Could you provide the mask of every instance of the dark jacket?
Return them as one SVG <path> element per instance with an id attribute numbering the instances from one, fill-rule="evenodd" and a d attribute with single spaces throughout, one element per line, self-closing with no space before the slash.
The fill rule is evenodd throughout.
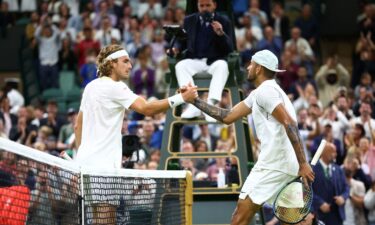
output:
<path id="1" fill-rule="evenodd" d="M 207 64 L 210 64 L 217 60 L 222 59 L 226 60 L 227 55 L 234 50 L 233 41 L 234 36 L 232 26 L 227 18 L 219 14 L 215 13 L 213 20 L 221 23 L 225 35 L 219 36 L 211 29 L 207 44 L 208 48 L 206 52 Z M 186 43 L 181 43 L 180 48 L 182 50 L 186 49 L 186 58 L 198 58 L 196 54 L 196 38 L 198 29 L 201 24 L 200 13 L 195 13 L 186 17 L 185 17 L 183 26 L 187 34 L 187 38 Z"/>

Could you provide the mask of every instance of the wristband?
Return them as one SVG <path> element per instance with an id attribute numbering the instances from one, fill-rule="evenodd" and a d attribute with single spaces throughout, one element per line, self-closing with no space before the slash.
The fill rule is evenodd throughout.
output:
<path id="1" fill-rule="evenodd" d="M 172 106 L 172 108 L 181 104 L 185 103 L 184 98 L 183 100 L 182 94 L 177 94 L 168 98 L 168 102 L 170 106 L 171 108 Z"/>

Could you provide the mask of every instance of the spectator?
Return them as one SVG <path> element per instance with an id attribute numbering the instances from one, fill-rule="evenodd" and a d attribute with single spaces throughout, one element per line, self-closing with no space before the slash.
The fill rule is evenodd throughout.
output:
<path id="1" fill-rule="evenodd" d="M 106 0 L 102 0 L 99 4 L 99 12 L 98 12 L 94 15 L 93 22 L 93 27 L 95 28 L 99 28 L 100 24 L 103 20 L 104 17 L 108 17 L 111 27 L 115 27 L 117 23 L 117 19 L 116 15 L 110 13 L 108 6 L 108 4 Z"/>
<path id="2" fill-rule="evenodd" d="M 375 139 L 375 119 L 374 119 L 371 117 L 372 113 L 372 108 L 371 101 L 365 101 L 361 102 L 359 110 L 360 114 L 360 116 L 356 117 L 351 120 L 351 123 L 352 125 L 357 124 L 361 124 L 364 128 L 366 137 L 371 139 L 372 143 Z"/>
<path id="3" fill-rule="evenodd" d="M 58 62 L 59 70 L 65 70 L 76 71 L 78 61 L 75 53 L 72 49 L 72 45 L 71 40 L 69 37 L 65 37 L 67 38 L 62 39 L 62 45 L 60 50 L 59 51 L 59 60 Z"/>
<path id="4" fill-rule="evenodd" d="M 59 24 L 58 28 L 60 33 L 60 40 L 62 40 L 68 38 L 70 39 L 71 43 L 75 43 L 76 41 L 77 36 L 77 32 L 72 28 L 68 27 L 67 21 L 68 20 L 64 17 L 59 20 Z"/>
<path id="5" fill-rule="evenodd" d="M 298 72 L 299 65 L 294 62 L 293 60 L 292 53 L 289 49 L 285 49 L 282 54 L 281 57 L 281 68 L 283 68 L 287 71 L 281 72 L 276 74 L 276 77 L 279 83 L 283 90 L 288 90 L 292 84 L 293 83 L 298 79 L 297 74 L 297 70 Z M 294 99 L 294 96 L 290 96 L 288 93 L 288 96 L 292 99 Z"/>
<path id="6" fill-rule="evenodd" d="M 279 2 L 275 2 L 272 8 L 271 18 L 270 19 L 269 24 L 273 29 L 275 33 L 275 36 L 281 38 L 283 43 L 285 43 L 290 37 L 289 22 L 289 18 L 284 14 L 284 10 L 282 4 Z"/>
<path id="7" fill-rule="evenodd" d="M 345 203 L 345 219 L 343 225 L 367 225 L 364 208 L 364 198 L 366 190 L 364 184 L 360 181 L 353 179 L 353 176 L 356 171 L 359 164 L 358 160 L 352 156 L 347 156 L 344 161 L 344 170 L 347 184 L 349 187 L 350 192 L 349 197 Z"/>
<path id="8" fill-rule="evenodd" d="M 198 134 L 194 134 L 193 136 L 197 136 L 199 138 L 194 141 L 202 140 L 200 141 L 205 141 L 207 145 L 209 151 L 213 151 L 216 149 L 216 145 L 217 139 L 215 136 L 210 133 L 209 129 L 208 124 L 199 124 L 199 129 Z"/>
<path id="9" fill-rule="evenodd" d="M 283 44 L 281 38 L 278 37 L 274 35 L 274 32 L 272 27 L 270 26 L 266 26 L 264 29 L 264 38 L 258 42 L 257 48 L 258 50 L 262 50 L 266 49 L 271 51 L 272 52 L 279 58 L 280 58 L 282 50 L 282 46 Z"/>
<path id="10" fill-rule="evenodd" d="M 336 95 L 338 88 L 342 86 L 347 87 L 349 86 L 350 76 L 348 72 L 344 66 L 340 63 L 339 63 L 336 55 L 328 57 L 325 65 L 321 66 L 319 70 L 315 76 L 315 79 L 317 83 L 319 92 L 319 98 L 322 102 L 325 108 L 333 99 L 331 97 Z"/>
<path id="11" fill-rule="evenodd" d="M 149 63 L 150 56 L 149 54 L 150 46 L 147 45 L 142 47 L 139 51 L 138 56 L 138 60 L 140 65 L 138 69 L 135 69 L 133 74 L 131 80 L 134 86 L 134 92 L 139 95 L 143 95 L 148 97 L 146 98 L 148 98 L 154 95 L 155 81 L 155 71 L 151 66 L 150 68 Z"/>
<path id="12" fill-rule="evenodd" d="M 364 87 L 366 91 L 372 92 L 372 79 L 371 74 L 367 73 L 369 72 L 365 72 L 361 75 L 360 82 L 358 85 L 356 85 L 354 90 L 355 98 L 358 99 L 360 98 L 360 91 L 361 87 Z"/>
<path id="13" fill-rule="evenodd" d="M 157 64 L 155 75 L 155 96 L 158 98 L 164 98 L 167 94 L 169 91 L 169 87 L 166 81 L 166 79 L 165 75 L 170 72 L 167 57 L 160 57 L 162 58 L 158 58 L 157 62 L 156 66 Z"/>
<path id="14" fill-rule="evenodd" d="M 375 182 L 373 182 L 370 189 L 366 192 L 366 194 L 364 198 L 364 205 L 367 210 L 368 210 L 368 214 L 367 218 L 369 222 L 369 225 L 375 225 Z"/>
<path id="15" fill-rule="evenodd" d="M 302 11 L 300 17 L 297 18 L 295 22 L 295 26 L 298 27 L 301 31 L 301 36 L 309 42 L 310 46 L 315 50 L 318 46 L 319 35 L 318 34 L 318 24 L 312 13 L 312 8 L 310 4 L 306 3 L 302 6 Z"/>
<path id="16" fill-rule="evenodd" d="M 17 125 L 17 116 L 13 114 L 10 113 L 10 101 L 8 97 L 4 95 L 5 96 L 1 96 L 0 101 L 0 114 L 4 121 L 4 131 L 7 136 L 11 135 L 10 134 L 11 129 Z"/>
<path id="17" fill-rule="evenodd" d="M 264 11 L 260 10 L 259 1 L 260 0 L 250 0 L 250 6 L 248 11 L 249 11 L 252 23 L 252 26 L 258 27 L 261 29 L 268 23 L 268 19 L 267 15 Z"/>
<path id="18" fill-rule="evenodd" d="M 80 71 L 81 83 L 81 87 L 85 87 L 88 83 L 97 78 L 96 56 L 96 52 L 95 49 L 88 49 L 86 52 L 87 56 L 86 57 L 85 63 L 81 66 Z"/>
<path id="19" fill-rule="evenodd" d="M 302 65 L 302 66 L 299 67 L 297 71 L 298 79 L 293 83 L 289 86 L 289 93 L 288 93 L 292 98 L 294 100 L 298 99 L 300 96 L 301 90 L 303 90 L 307 87 L 305 86 L 311 85 L 313 88 L 316 96 L 318 93 L 318 92 L 315 81 L 312 79 L 308 77 L 308 71 L 306 67 Z"/>
<path id="20" fill-rule="evenodd" d="M 2 1 L 0 5 L 0 27 L 1 37 L 5 38 L 7 35 L 7 29 L 12 26 L 14 25 L 15 21 L 12 13 L 9 12 L 9 2 L 5 1 Z M 10 2 L 12 2 L 11 0 Z"/>
<path id="21" fill-rule="evenodd" d="M 57 28 L 53 25 L 51 25 L 47 17 L 47 19 L 42 22 L 42 25 L 39 25 L 35 32 L 35 36 L 37 40 L 38 44 L 39 54 L 39 62 L 40 66 L 39 73 L 39 78 L 41 89 L 44 90 L 50 88 L 58 88 L 59 84 L 58 55 L 58 50 L 60 45 L 59 32 Z"/>
<path id="22" fill-rule="evenodd" d="M 194 84 L 193 77 L 197 72 L 206 71 L 212 75 L 209 92 L 208 102 L 212 104 L 220 101 L 223 89 L 229 74 L 228 65 L 226 59 L 227 55 L 233 51 L 233 36 L 230 22 L 227 18 L 215 13 L 216 5 L 216 0 L 198 0 L 198 13 L 187 16 L 184 21 L 184 28 L 188 36 L 187 45 L 186 59 L 179 61 L 176 66 L 176 74 L 178 82 L 180 86 L 186 85 L 190 83 Z M 185 118 L 193 118 L 198 116 L 202 113 L 199 109 L 190 104 L 180 117 Z M 205 114 L 206 120 L 213 122 L 217 121 Z"/>
<path id="23" fill-rule="evenodd" d="M 162 19 L 161 18 L 163 14 L 163 10 L 162 6 L 159 1 L 155 0 L 148 0 L 150 1 L 142 2 L 140 3 L 138 8 L 137 15 L 138 18 L 142 18 L 145 14 L 148 14 L 151 18 L 160 19 Z"/>
<path id="24" fill-rule="evenodd" d="M 117 28 L 113 28 L 111 24 L 110 17 L 108 16 L 103 16 L 101 22 L 101 29 L 100 29 L 96 32 L 94 40 L 99 41 L 101 47 L 104 47 L 110 45 L 114 38 L 116 41 L 120 41 L 121 37 L 120 32 Z"/>
<path id="25" fill-rule="evenodd" d="M 58 109 L 57 102 L 52 100 L 47 103 L 46 111 L 47 113 L 47 118 L 45 118 L 40 121 L 40 125 L 43 126 L 45 125 L 46 126 L 50 127 L 52 130 L 52 135 L 57 139 L 60 130 L 62 126 L 65 122 L 59 115 L 58 117 Z"/>
<path id="26" fill-rule="evenodd" d="M 72 150 L 75 140 L 74 129 L 76 120 L 77 112 L 74 108 L 69 108 L 67 113 L 68 115 L 68 123 L 64 125 L 63 125 L 59 131 L 59 135 L 57 141 L 57 149 L 58 151 L 67 150 Z"/>
<path id="27" fill-rule="evenodd" d="M 100 49 L 100 43 L 97 41 L 93 39 L 93 29 L 90 27 L 85 27 L 83 30 L 84 35 L 84 39 L 80 42 L 78 43 L 76 47 L 76 51 L 78 56 L 78 65 L 80 69 L 81 67 L 85 62 L 87 54 L 87 51 L 89 51 L 89 49 L 93 49 L 97 55 Z"/>
<path id="28" fill-rule="evenodd" d="M 371 143 L 369 139 L 365 137 L 366 138 L 361 138 L 359 145 L 359 148 L 361 152 L 361 162 L 367 166 L 368 168 L 368 173 L 371 177 L 371 181 L 375 181 L 375 148 L 373 143 Z"/>
<path id="29" fill-rule="evenodd" d="M 291 31 L 291 39 L 288 40 L 285 44 L 285 48 L 293 47 L 296 49 L 297 53 L 301 60 L 301 64 L 305 65 L 308 71 L 308 74 L 310 78 L 313 76 L 313 63 L 315 60 L 314 54 L 310 45 L 308 41 L 302 37 L 301 36 L 301 30 L 297 27 L 293 27 Z"/>
<path id="30" fill-rule="evenodd" d="M 342 224 L 345 219 L 345 202 L 349 196 L 349 187 L 346 182 L 345 177 L 344 171 L 336 164 L 334 162 L 336 155 L 336 149 L 335 145 L 331 143 L 327 143 L 325 148 L 318 163 L 313 169 L 315 173 L 315 179 L 312 185 L 314 193 L 313 200 L 313 207 L 317 210 L 319 218 L 326 224 L 333 225 L 338 225 Z"/>
<path id="31" fill-rule="evenodd" d="M 39 26 L 39 16 L 37 12 L 32 12 L 30 16 L 30 20 L 28 24 L 27 24 L 25 29 L 25 33 L 27 40 L 31 41 L 36 36 L 34 36 L 36 28 Z"/>
<path id="32" fill-rule="evenodd" d="M 15 114 L 17 114 L 19 109 L 24 106 L 25 102 L 25 100 L 22 94 L 18 91 L 19 85 L 20 80 L 16 78 L 15 79 L 12 78 L 6 79 L 6 83 L 4 89 L 4 94 L 5 92 L 9 100 L 10 108 L 11 106 L 10 113 Z"/>

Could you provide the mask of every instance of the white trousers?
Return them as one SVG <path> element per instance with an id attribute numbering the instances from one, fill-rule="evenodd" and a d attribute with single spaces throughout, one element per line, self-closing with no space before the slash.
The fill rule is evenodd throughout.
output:
<path id="1" fill-rule="evenodd" d="M 194 85 L 193 76 L 200 72 L 207 72 L 213 76 L 210 83 L 209 90 L 208 99 L 211 100 L 213 99 L 219 101 L 221 100 L 222 92 L 229 75 L 228 63 L 224 60 L 217 60 L 210 65 L 207 66 L 206 59 L 186 59 L 179 61 L 176 65 L 176 74 L 178 82 L 180 87 L 186 85 L 190 82 Z"/>

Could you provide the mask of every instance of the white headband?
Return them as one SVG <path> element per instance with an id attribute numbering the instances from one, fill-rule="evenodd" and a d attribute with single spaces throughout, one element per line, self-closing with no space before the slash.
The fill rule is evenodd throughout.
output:
<path id="1" fill-rule="evenodd" d="M 109 55 L 104 59 L 109 60 L 111 60 L 119 58 L 125 56 L 129 57 L 129 55 L 126 50 L 120 50 L 118 51 L 117 51 Z"/>

